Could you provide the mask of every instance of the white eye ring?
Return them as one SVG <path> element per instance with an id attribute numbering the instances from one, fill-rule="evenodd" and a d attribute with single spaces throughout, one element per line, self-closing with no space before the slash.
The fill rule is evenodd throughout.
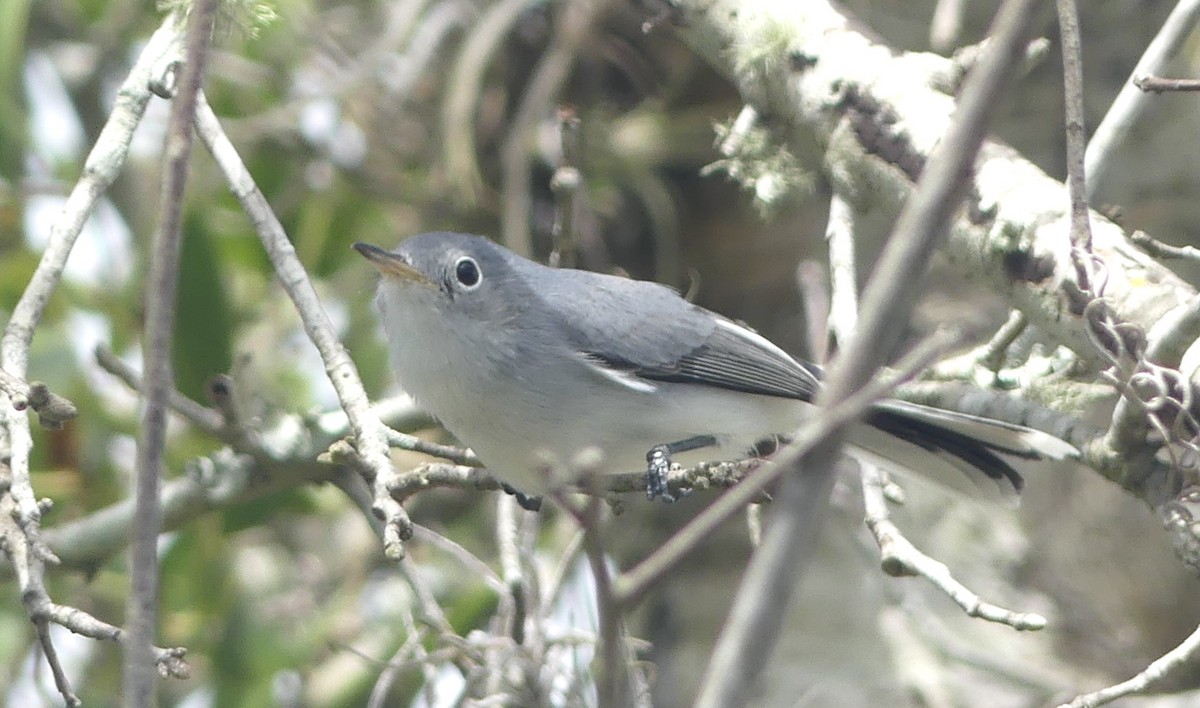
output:
<path id="1" fill-rule="evenodd" d="M 456 261 L 454 267 L 454 275 L 457 282 L 464 290 L 474 290 L 482 283 L 483 277 L 478 265 L 474 259 L 468 256 L 463 256 Z"/>

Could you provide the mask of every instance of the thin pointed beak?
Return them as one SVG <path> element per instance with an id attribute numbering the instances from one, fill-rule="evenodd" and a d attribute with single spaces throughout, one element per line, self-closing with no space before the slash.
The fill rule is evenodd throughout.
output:
<path id="1" fill-rule="evenodd" d="M 368 260 L 386 277 L 393 277 L 408 281 L 431 286 L 435 284 L 428 277 L 408 263 L 404 258 L 371 244 L 360 242 L 356 242 L 351 246 Z"/>

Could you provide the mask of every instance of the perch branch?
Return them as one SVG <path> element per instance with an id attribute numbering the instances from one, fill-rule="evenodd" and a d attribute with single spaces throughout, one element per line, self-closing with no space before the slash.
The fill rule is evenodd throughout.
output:
<path id="1" fill-rule="evenodd" d="M 196 120 L 197 132 L 228 181 L 231 190 L 253 222 L 281 284 L 295 305 L 306 332 L 320 354 L 327 374 L 350 421 L 355 439 L 355 448 L 364 461 L 357 469 L 364 471 L 373 491 L 374 512 L 384 523 L 384 549 L 389 557 L 398 558 L 403 555 L 403 541 L 411 535 L 411 524 L 402 506 L 388 494 L 384 482 L 392 472 L 386 441 L 386 431 L 372 410 L 353 363 L 342 346 L 285 231 L 220 125 L 202 92 L 198 97 Z"/>

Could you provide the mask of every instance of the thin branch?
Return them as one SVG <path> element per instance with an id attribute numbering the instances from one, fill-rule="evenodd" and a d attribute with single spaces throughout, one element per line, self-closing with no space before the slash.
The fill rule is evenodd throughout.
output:
<path id="1" fill-rule="evenodd" d="M 202 92 L 198 97 L 196 120 L 197 132 L 228 181 L 231 190 L 252 220 L 281 284 L 295 305 L 309 339 L 314 343 L 324 363 L 326 372 L 349 419 L 354 433 L 356 451 L 363 459 L 367 476 L 373 490 L 374 511 L 384 522 L 384 550 L 390 558 L 400 558 L 403 554 L 402 541 L 411 535 L 411 524 L 402 506 L 387 493 L 386 482 L 392 472 L 386 441 L 386 432 L 371 408 L 355 366 L 340 343 L 307 274 L 283 228 L 220 125 Z"/>
<path id="2" fill-rule="evenodd" d="M 531 174 L 530 152 L 539 122 L 543 119 L 570 70 L 580 49 L 592 31 L 596 22 L 611 0 L 579 0 L 560 7 L 552 42 L 538 63 L 526 87 L 502 150 L 503 184 L 502 241 L 508 248 L 526 256 L 532 256 L 532 235 L 530 217 L 532 199 L 530 190 Z"/>
<path id="3" fill-rule="evenodd" d="M 552 267 L 574 268 L 579 247 L 576 222 L 580 192 L 583 180 L 579 166 L 581 159 L 581 119 L 574 107 L 561 105 L 558 112 L 558 124 L 560 139 L 560 152 L 559 163 L 550 181 L 550 188 L 556 199 L 555 217 L 552 229 L 553 250 L 548 261 Z"/>
<path id="4" fill-rule="evenodd" d="M 1192 246 L 1173 246 L 1158 240 L 1139 230 L 1136 230 L 1129 235 L 1130 241 L 1150 254 L 1159 258 L 1170 259 L 1182 259 L 1191 261 L 1200 262 L 1200 250 Z"/>
<path id="5" fill-rule="evenodd" d="M 473 204 L 478 199 L 483 186 L 476 154 L 477 103 L 483 87 L 484 77 L 492 58 L 512 27 L 529 6 L 529 0 L 502 0 L 489 5 L 471 29 L 456 60 L 446 88 L 446 97 L 442 106 L 442 123 L 446 126 L 442 143 L 442 152 L 449 181 L 456 189 L 458 196 Z"/>
<path id="6" fill-rule="evenodd" d="M 421 453 L 448 460 L 456 464 L 471 467 L 482 467 L 482 463 L 472 451 L 452 446 L 428 442 L 416 436 L 389 428 L 385 428 L 388 445 L 392 447 Z"/>
<path id="7" fill-rule="evenodd" d="M 343 413 L 329 417 L 285 416 L 264 436 L 282 441 L 277 458 L 267 461 L 254 459 L 226 448 L 188 464 L 188 476 L 170 480 L 162 487 L 161 498 L 164 531 L 175 529 L 214 509 L 223 508 L 286 489 L 332 481 L 346 475 L 346 470 L 312 460 L 312 450 L 327 447 L 347 434 L 350 427 Z M 126 546 L 133 515 L 133 501 L 126 499 L 81 518 L 44 531 L 45 542 L 61 559 L 63 566 L 89 572 Z M 423 425 L 425 418 L 411 415 L 406 396 L 378 401 L 373 409 L 389 424 L 400 426 L 415 420 Z M 16 570 L 0 563 L 0 578 L 8 577 Z"/>
<path id="8" fill-rule="evenodd" d="M 836 190 L 831 198 L 825 238 L 827 242 L 830 267 L 830 299 L 828 323 L 828 338 L 832 343 L 830 353 L 834 355 L 852 340 L 858 317 L 858 288 L 854 236 L 855 217 L 853 208 Z"/>
<path id="9" fill-rule="evenodd" d="M 802 260 L 797 266 L 795 275 L 797 287 L 800 294 L 806 328 L 806 337 L 811 361 L 822 364 L 828 359 L 829 349 L 828 325 L 830 314 L 830 300 L 828 280 L 825 269 L 816 260 Z"/>
<path id="10" fill-rule="evenodd" d="M 1141 672 L 1128 680 L 1095 692 L 1079 696 L 1060 708 L 1095 708 L 1123 697 L 1145 692 L 1159 681 L 1192 664 L 1200 652 L 1200 626 L 1193 633 L 1174 649 L 1152 662 Z"/>
<path id="11" fill-rule="evenodd" d="M 49 240 L 35 271 L 13 310 L 0 341 L 0 363 L 9 376 L 17 380 L 26 379 L 30 343 L 50 297 L 58 284 L 66 262 L 75 241 L 99 199 L 120 173 L 134 132 L 152 95 L 150 86 L 161 74 L 164 59 L 175 56 L 181 39 L 176 15 L 170 15 L 152 36 L 119 89 L 114 107 L 85 162 L 82 175 L 71 191 L 60 216 L 52 226 Z M 13 497 L 16 505 L 14 512 L 35 555 L 41 558 L 53 558 L 37 538 L 41 512 L 29 479 L 29 458 L 32 442 L 27 413 L 11 403 L 0 407 L 8 449 L 11 483 L 7 493 Z"/>
<path id="12" fill-rule="evenodd" d="M 1129 81 L 1124 85 L 1095 131 L 1087 147 L 1084 170 L 1089 177 L 1089 195 L 1093 195 L 1112 166 L 1111 154 L 1116 146 L 1124 140 L 1133 124 L 1142 114 L 1149 102 L 1140 82 L 1145 81 L 1144 77 L 1160 73 L 1179 50 L 1200 18 L 1200 0 L 1180 0 L 1174 8 L 1131 72 Z"/>
<path id="13" fill-rule="evenodd" d="M 200 430 L 216 439 L 231 442 L 226 437 L 222 419 L 219 413 L 181 394 L 172 389 L 167 400 L 167 406 Z M 134 369 L 105 346 L 101 345 L 96 348 L 94 355 L 100 367 L 117 378 L 133 391 L 141 393 L 143 384 L 140 377 Z"/>
<path id="14" fill-rule="evenodd" d="M 81 610 L 57 604 L 51 600 L 44 586 L 44 565 L 42 560 L 31 553 L 29 545 L 24 542 L 24 532 L 16 522 L 12 513 L 14 503 L 10 496 L 0 499 L 0 549 L 5 550 L 12 562 L 12 567 L 22 591 L 21 599 L 27 613 L 35 627 L 37 637 L 55 680 L 56 686 L 67 705 L 75 706 L 80 704 L 60 663 L 49 630 L 49 623 L 57 624 L 79 635 L 101 640 L 125 643 L 129 636 L 118 627 L 108 624 Z M 191 671 L 184 658 L 185 650 L 181 648 L 166 649 L 152 646 L 152 659 L 163 675 L 178 678 L 187 678 Z"/>
<path id="15" fill-rule="evenodd" d="M 519 510 L 516 501 L 511 495 L 504 494 L 497 497 L 496 540 L 503 578 L 503 593 L 507 594 L 511 600 L 510 634 L 515 644 L 525 644 L 526 620 L 530 614 L 529 607 L 530 597 L 520 556 L 517 523 L 516 518 Z"/>
<path id="16" fill-rule="evenodd" d="M 182 214 L 193 136 L 192 124 L 217 11 L 217 0 L 196 0 L 189 13 L 184 58 L 164 140 L 164 161 L 160 223 L 153 240 L 144 296 L 146 319 L 143 343 L 145 366 L 142 412 L 137 441 L 137 466 L 134 495 L 134 518 L 131 526 L 130 571 L 131 588 L 127 604 L 128 639 L 124 643 L 122 704 L 137 708 L 156 705 L 157 673 L 154 669 L 152 641 L 156 633 L 158 600 L 158 570 L 157 545 L 161 524 L 159 497 L 160 480 L 163 475 L 168 399 L 174 388 L 172 348 L 182 237 Z"/>
<path id="17" fill-rule="evenodd" d="M 1046 627 L 1046 618 L 1033 613 L 1016 612 L 982 601 L 979 596 L 953 577 L 946 565 L 928 556 L 915 547 L 891 521 L 885 494 L 886 479 L 880 470 L 872 465 L 860 461 L 866 523 L 879 547 L 881 566 L 885 573 L 894 577 L 917 575 L 924 578 L 954 601 L 969 616 L 1007 625 L 1019 630 L 1036 630 Z"/>
<path id="18" fill-rule="evenodd" d="M 938 0 L 931 20 L 929 36 L 930 45 L 935 51 L 943 53 L 952 48 L 961 34 L 963 9 L 966 0 Z"/>
<path id="19" fill-rule="evenodd" d="M 824 417 L 870 382 L 889 348 L 898 340 L 914 306 L 919 287 L 919 278 L 959 205 L 994 106 L 1023 54 L 1037 0 L 1008 0 L 998 12 L 987 53 L 966 80 L 954 121 L 923 167 L 921 179 L 903 209 L 863 297 L 856 345 L 846 346 L 831 368 L 827 386 L 817 398 Z M 774 647 L 781 624 L 780 619 L 800 575 L 808 564 L 832 486 L 842 430 L 840 425 L 814 441 L 812 450 L 794 462 L 797 471 L 784 479 L 763 542 L 752 558 L 718 642 L 699 693 L 698 706 L 744 706 L 752 684 Z"/>
<path id="20" fill-rule="evenodd" d="M 554 497 L 559 506 L 569 513 L 583 533 L 583 548 L 591 568 L 595 586 L 600 624 L 599 650 L 600 666 L 596 680 L 600 706 L 623 706 L 631 704 L 632 690 L 628 668 L 625 659 L 625 641 L 621 615 L 622 606 L 616 594 L 601 535 L 601 520 L 602 500 L 594 489 L 592 494 L 581 503 L 558 491 Z M 591 482 L 597 478 L 593 472 L 585 478 Z"/>
<path id="21" fill-rule="evenodd" d="M 1021 310 L 1013 310 L 1006 321 L 1000 326 L 987 343 L 960 355 L 952 357 L 938 363 L 935 369 L 935 375 L 939 378 L 950 380 L 981 381 L 980 374 L 986 371 L 990 380 L 983 385 L 990 386 L 994 384 L 1009 354 L 1009 349 L 1014 343 L 1028 328 L 1028 320 Z"/>
<path id="22" fill-rule="evenodd" d="M 1028 327 L 1028 320 L 1020 310 L 1014 310 L 979 353 L 979 364 L 993 372 L 998 372 L 1003 364 L 1009 348 Z"/>
<path id="23" fill-rule="evenodd" d="M 482 580 L 487 585 L 498 594 L 503 594 L 506 588 L 505 584 L 485 562 L 458 543 L 447 537 L 419 524 L 414 524 L 414 540 L 427 543 L 440 549 L 459 561 L 464 567 Z"/>
<path id="24" fill-rule="evenodd" d="M 555 568 L 544 588 L 541 604 L 543 611 L 543 621 L 548 616 L 557 602 L 559 594 L 571 569 L 583 548 L 584 533 L 580 529 L 571 538 L 559 553 Z"/>
<path id="25" fill-rule="evenodd" d="M 1145 76 L 1133 80 L 1133 85 L 1142 92 L 1158 94 L 1165 92 L 1191 92 L 1200 91 L 1200 79 L 1173 79 L 1155 76 Z"/>
<path id="26" fill-rule="evenodd" d="M 1074 250 L 1090 253 L 1092 249 L 1090 214 L 1088 207 L 1085 168 L 1086 134 L 1083 103 L 1082 52 L 1079 24 L 1075 0 L 1056 0 L 1063 57 L 1067 182 L 1070 204 L 1071 243 Z M 1077 265 L 1077 272 L 1082 290 L 1088 290 L 1089 277 L 1086 271 Z"/>
<path id="27" fill-rule="evenodd" d="M 29 408 L 39 415 L 39 424 L 48 429 L 60 429 L 65 422 L 76 417 L 77 411 L 73 403 L 63 397 L 51 392 L 45 384 L 37 381 L 27 383 L 0 368 L 0 389 L 9 399 L 12 406 L 19 411 Z"/>

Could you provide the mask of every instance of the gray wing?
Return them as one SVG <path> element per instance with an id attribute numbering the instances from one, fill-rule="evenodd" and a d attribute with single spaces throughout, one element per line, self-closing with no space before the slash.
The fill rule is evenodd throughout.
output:
<path id="1" fill-rule="evenodd" d="M 540 295 L 562 312 L 572 346 L 592 364 L 627 377 L 632 376 L 647 382 L 667 382 L 699 384 L 743 392 L 811 401 L 820 385 L 816 374 L 755 332 L 684 300 L 675 291 L 657 284 L 575 271 L 567 284 L 556 273 L 549 276 L 549 287 L 540 289 Z"/>

